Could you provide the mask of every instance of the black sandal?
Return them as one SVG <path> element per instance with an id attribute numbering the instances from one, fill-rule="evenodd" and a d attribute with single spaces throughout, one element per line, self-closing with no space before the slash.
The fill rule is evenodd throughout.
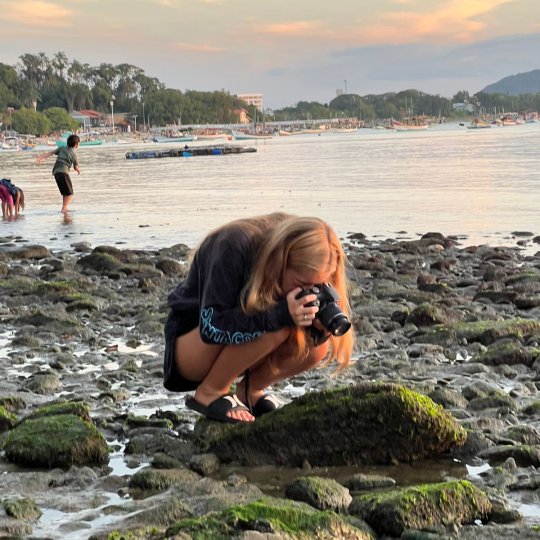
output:
<path id="1" fill-rule="evenodd" d="M 244 392 L 248 409 L 254 417 L 259 417 L 263 415 L 274 411 L 282 406 L 283 404 L 277 397 L 271 394 L 267 393 L 260 397 L 252 407 L 249 397 L 249 372 L 247 369 L 244 374 Z"/>
<path id="2" fill-rule="evenodd" d="M 187 397 L 185 401 L 186 407 L 202 414 L 208 418 L 214 420 L 227 423 L 246 423 L 250 421 L 236 419 L 227 415 L 231 411 L 243 410 L 250 412 L 248 407 L 247 407 L 239 400 L 237 396 L 233 394 L 234 395 L 224 395 L 218 398 L 206 406 L 202 404 L 192 397 Z"/>

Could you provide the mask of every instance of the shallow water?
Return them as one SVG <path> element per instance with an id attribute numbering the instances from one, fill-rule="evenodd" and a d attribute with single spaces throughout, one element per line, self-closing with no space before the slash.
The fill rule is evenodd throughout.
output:
<path id="1" fill-rule="evenodd" d="M 329 221 L 342 236 L 350 232 L 362 232 L 370 237 L 394 237 L 399 234 L 410 237 L 432 231 L 465 236 L 464 243 L 515 244 L 514 231 L 529 231 L 540 235 L 539 194 L 536 178 L 540 169 L 540 128 L 539 124 L 470 131 L 456 124 L 435 126 L 420 134 L 366 129 L 353 134 L 329 134 L 274 138 L 263 141 L 245 141 L 243 145 L 257 147 L 257 153 L 236 155 L 138 160 L 125 160 L 125 152 L 140 149 L 172 148 L 154 143 L 136 146 L 96 147 L 78 149 L 82 175 L 73 175 L 75 194 L 70 213 L 66 218 L 60 213 L 61 199 L 50 171 L 54 160 L 37 166 L 34 152 L 0 153 L 2 176 L 8 177 L 25 190 L 28 206 L 20 220 L 0 225 L 0 236 L 17 235 L 31 242 L 61 248 L 77 241 L 87 241 L 94 245 L 119 243 L 127 247 L 145 248 L 164 247 L 180 242 L 194 245 L 212 228 L 233 218 L 280 210 L 319 216 Z"/>

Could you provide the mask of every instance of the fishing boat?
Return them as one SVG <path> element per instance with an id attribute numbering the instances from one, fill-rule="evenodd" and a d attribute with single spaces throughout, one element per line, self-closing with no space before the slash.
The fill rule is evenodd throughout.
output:
<path id="1" fill-rule="evenodd" d="M 467 126 L 467 129 L 480 129 L 491 128 L 491 124 L 488 123 L 484 121 L 479 118 L 476 118 L 471 121 L 471 124 Z"/>
<path id="2" fill-rule="evenodd" d="M 182 135 L 180 136 L 170 137 L 164 136 L 166 137 L 158 136 L 153 138 L 151 142 L 160 143 L 171 143 L 188 142 L 192 142 L 198 138 L 194 135 Z"/>
<path id="3" fill-rule="evenodd" d="M 221 130 L 215 129 L 202 129 L 195 132 L 196 140 L 200 141 L 215 140 L 228 140 L 232 139 L 232 136 L 225 132 Z"/>
<path id="4" fill-rule="evenodd" d="M 17 136 L 7 136 L 0 142 L 0 149 L 3 151 L 22 151 L 22 144 L 21 139 Z"/>
<path id="5" fill-rule="evenodd" d="M 359 130 L 355 127 L 333 127 L 329 130 L 333 133 L 355 133 Z"/>
<path id="6" fill-rule="evenodd" d="M 94 146 L 98 146 L 103 144 L 103 139 L 100 138 L 100 132 L 91 131 L 87 132 L 76 133 L 80 140 L 79 147 Z M 61 138 L 55 141 L 57 147 L 63 147 L 67 146 L 67 139 L 72 133 L 67 132 L 62 134 Z"/>
<path id="7" fill-rule="evenodd" d="M 235 140 L 261 139 L 269 139 L 273 138 L 273 134 L 269 133 L 260 133 L 239 131 L 235 130 L 231 130 L 231 133 Z"/>
<path id="8" fill-rule="evenodd" d="M 423 120 L 418 119 L 414 118 L 407 119 L 403 122 L 401 122 L 394 120 L 391 121 L 391 127 L 397 131 L 411 131 L 424 130 L 428 128 L 429 124 Z"/>

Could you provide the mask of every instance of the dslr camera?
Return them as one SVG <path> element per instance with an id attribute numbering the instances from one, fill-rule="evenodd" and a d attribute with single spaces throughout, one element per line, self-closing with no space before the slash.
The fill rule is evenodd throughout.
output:
<path id="1" fill-rule="evenodd" d="M 311 294 L 315 294 L 318 298 L 312 302 L 305 304 L 306 307 L 319 306 L 319 310 L 316 315 L 316 317 L 325 329 L 335 336 L 340 336 L 346 333 L 351 328 L 351 323 L 347 316 L 342 311 L 337 303 L 340 299 L 336 290 L 328 283 L 322 283 L 310 288 L 303 289 L 296 297 L 298 299 Z"/>

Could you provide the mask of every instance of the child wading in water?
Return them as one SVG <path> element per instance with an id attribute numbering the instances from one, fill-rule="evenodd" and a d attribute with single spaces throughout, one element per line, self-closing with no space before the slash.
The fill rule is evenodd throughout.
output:
<path id="1" fill-rule="evenodd" d="M 37 159 L 37 163 L 42 163 L 45 158 L 55 155 L 57 156 L 52 172 L 60 192 L 63 197 L 63 203 L 61 211 L 65 214 L 68 210 L 68 206 L 72 199 L 73 195 L 73 188 L 71 179 L 69 173 L 71 166 L 80 175 L 80 170 L 75 150 L 79 147 L 80 138 L 73 134 L 68 137 L 66 147 L 57 148 L 57 149 L 40 155 Z"/>

